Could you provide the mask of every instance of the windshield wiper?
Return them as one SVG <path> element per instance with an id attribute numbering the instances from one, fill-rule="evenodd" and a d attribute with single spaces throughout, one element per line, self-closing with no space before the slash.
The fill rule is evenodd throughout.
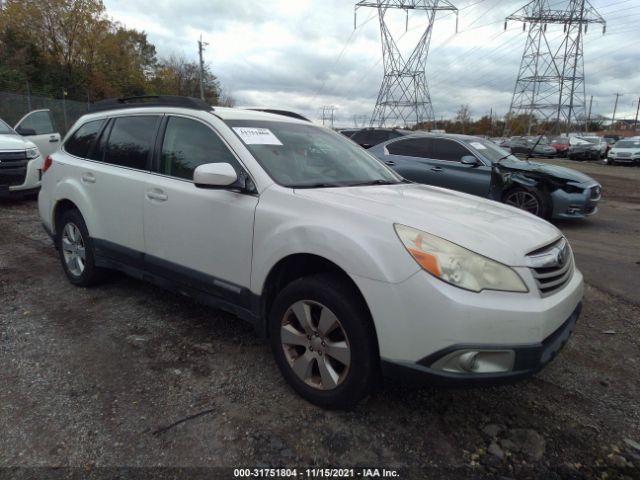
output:
<path id="1" fill-rule="evenodd" d="M 399 181 L 395 181 L 376 179 L 378 180 L 373 180 L 362 182 L 349 184 L 346 186 L 360 186 L 381 185 L 393 185 L 401 183 L 403 183 Z"/>
<path id="2" fill-rule="evenodd" d="M 287 185 L 287 187 L 297 189 L 323 188 L 332 188 L 346 186 L 342 184 L 323 182 L 317 182 L 319 183 L 305 184 L 301 184 Z"/>

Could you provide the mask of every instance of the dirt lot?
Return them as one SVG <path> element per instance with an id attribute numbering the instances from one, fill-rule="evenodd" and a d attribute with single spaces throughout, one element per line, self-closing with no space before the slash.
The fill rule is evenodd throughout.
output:
<path id="1" fill-rule="evenodd" d="M 374 395 L 350 412 L 326 412 L 304 402 L 289 389 L 277 371 L 267 346 L 244 323 L 229 315 L 208 309 L 149 285 L 119 275 L 98 289 L 76 289 L 66 281 L 50 241 L 41 229 L 33 199 L 0 204 L 0 478 L 61 478 L 65 474 L 86 478 L 99 467 L 279 467 L 283 466 L 354 467 L 398 467 L 402 478 L 640 478 L 640 168 L 557 161 L 585 171 L 603 183 L 605 193 L 599 214 L 588 220 L 558 224 L 571 241 L 587 283 L 583 313 L 572 340 L 555 361 L 537 376 L 515 385 L 473 390 L 416 389 L 386 381 Z M 179 474 L 174 478 L 195 478 L 197 472 L 231 477 L 232 472 L 206 469 Z M 9 470 L 5 467 L 46 467 L 80 467 L 76 470 Z"/>

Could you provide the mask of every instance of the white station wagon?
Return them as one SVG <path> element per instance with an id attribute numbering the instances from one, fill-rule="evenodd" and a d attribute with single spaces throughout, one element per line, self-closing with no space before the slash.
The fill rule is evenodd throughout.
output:
<path id="1" fill-rule="evenodd" d="M 306 121 L 275 114 L 209 106 L 195 98 L 155 97 L 103 101 L 73 126 L 59 150 L 47 158 L 38 208 L 45 227 L 54 239 L 66 275 L 73 284 L 84 287 L 98 283 L 106 269 L 116 269 L 231 312 L 254 325 L 259 334 L 269 339 L 277 363 L 286 380 L 303 398 L 326 408 L 347 408 L 367 395 L 381 374 L 432 383 L 480 383 L 519 379 L 539 371 L 562 348 L 578 320 L 584 283 L 566 238 L 552 225 L 519 209 L 454 191 L 410 183 L 342 135 Z"/>

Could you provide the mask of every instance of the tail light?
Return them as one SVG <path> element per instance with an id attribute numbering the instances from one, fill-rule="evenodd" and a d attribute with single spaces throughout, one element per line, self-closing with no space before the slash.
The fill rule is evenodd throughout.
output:
<path id="1" fill-rule="evenodd" d="M 42 171 L 44 173 L 52 166 L 53 162 L 53 161 L 50 155 L 45 158 L 45 159 Z"/>

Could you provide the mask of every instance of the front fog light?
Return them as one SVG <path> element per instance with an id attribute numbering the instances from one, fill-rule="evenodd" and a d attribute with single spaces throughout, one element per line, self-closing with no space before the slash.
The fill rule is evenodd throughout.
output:
<path id="1" fill-rule="evenodd" d="M 449 373 L 469 374 L 470 373 L 505 373 L 513 370 L 515 359 L 515 352 L 512 350 L 459 350 L 448 354 L 431 365 L 432 369 Z"/>

